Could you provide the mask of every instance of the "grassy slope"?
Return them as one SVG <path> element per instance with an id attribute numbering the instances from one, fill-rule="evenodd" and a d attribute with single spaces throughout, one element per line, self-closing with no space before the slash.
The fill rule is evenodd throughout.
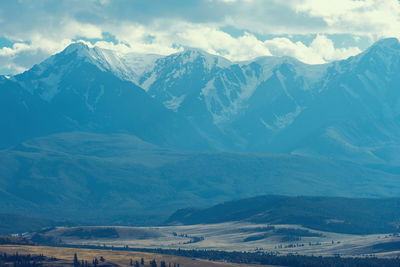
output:
<path id="1" fill-rule="evenodd" d="M 298 224 L 314 229 L 333 232 L 359 234 L 384 233 L 395 232 L 399 231 L 400 215 L 400 198 L 373 199 L 353 198 L 327 197 L 291 197 L 267 195 L 263 196 L 228 202 L 205 209 L 189 209 L 179 210 L 168 219 L 166 223 L 174 223 L 178 222 L 186 224 L 215 223 L 244 220 L 259 223 L 288 224 Z"/>
<path id="2" fill-rule="evenodd" d="M 140 252 L 122 251 L 101 250 L 53 247 L 39 246 L 28 246 L 4 245 L 0 248 L 1 252 L 13 253 L 17 252 L 20 254 L 32 254 L 36 255 L 43 254 L 48 257 L 54 257 L 63 261 L 63 262 L 71 264 L 73 261 L 74 253 L 77 253 L 78 259 L 81 260 L 86 260 L 91 262 L 95 257 L 99 259 L 102 255 L 108 263 L 113 263 L 119 266 L 129 266 L 130 260 L 136 261 L 140 262 L 140 258 L 144 258 L 146 265 L 144 266 L 148 266 L 149 261 L 155 259 L 157 262 L 164 261 L 168 264 L 169 262 L 174 263 L 178 263 L 183 267 L 191 266 L 195 267 L 199 266 L 204 267 L 241 267 L 239 266 L 248 267 L 263 266 L 261 265 L 252 265 L 217 262 L 174 256 Z"/>

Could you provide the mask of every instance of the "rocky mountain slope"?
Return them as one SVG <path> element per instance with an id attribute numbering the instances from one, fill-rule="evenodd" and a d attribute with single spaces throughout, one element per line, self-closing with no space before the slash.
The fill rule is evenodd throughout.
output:
<path id="1" fill-rule="evenodd" d="M 72 44 L 62 52 L 53 56 L 20 75 L 0 78 L 1 114 L 5 114 L 0 123 L 7 126 L 1 134 L 1 147 L 7 147 L 28 139 L 53 133 L 77 130 L 95 132 L 129 133 L 151 143 L 178 149 L 289 153 L 344 159 L 361 163 L 398 165 L 400 160 L 396 152 L 399 146 L 399 117 L 400 45 L 397 39 L 383 39 L 362 53 L 349 59 L 322 65 L 308 65 L 291 58 L 264 57 L 244 62 L 232 62 L 197 49 L 188 49 L 182 52 L 167 56 L 127 54 L 123 56 L 109 50 L 88 47 L 81 43 Z"/>

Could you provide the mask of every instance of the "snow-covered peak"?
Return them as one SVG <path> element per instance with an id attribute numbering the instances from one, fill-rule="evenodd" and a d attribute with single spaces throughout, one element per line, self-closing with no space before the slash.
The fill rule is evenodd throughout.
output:
<path id="1" fill-rule="evenodd" d="M 284 63 L 302 63 L 294 58 L 286 56 L 281 57 L 275 56 L 261 56 L 253 59 L 244 61 L 240 61 L 236 62 L 237 64 L 242 65 L 247 65 L 252 63 L 256 63 L 263 66 L 269 66 L 267 65 L 273 66 Z"/>
<path id="2" fill-rule="evenodd" d="M 87 45 L 81 42 L 76 42 L 67 46 L 62 52 L 65 55 L 71 54 L 72 53 L 77 52 L 79 56 L 86 56 L 90 55 L 88 54 L 90 49 Z"/>
<path id="3" fill-rule="evenodd" d="M 113 73 L 120 78 L 126 80 L 134 82 L 138 81 L 137 80 L 137 75 L 125 60 L 125 56 L 117 52 L 107 49 L 97 47 L 89 48 L 86 44 L 79 42 L 70 45 L 61 52 L 58 56 L 68 56 L 74 54 L 79 59 L 97 66 L 97 67 L 103 71 L 109 71 Z"/>
<path id="4" fill-rule="evenodd" d="M 289 67 L 295 75 L 297 77 L 305 77 L 305 89 L 307 89 L 322 78 L 330 64 L 320 64 L 312 65 L 304 63 L 294 58 L 286 56 L 279 57 L 275 56 L 263 56 L 250 60 L 237 62 L 237 64 L 243 68 L 256 64 L 260 66 L 262 73 L 260 76 L 260 81 L 266 80 L 267 78 L 271 76 L 272 72 L 285 68 Z"/>
<path id="5" fill-rule="evenodd" d="M 185 48 L 185 50 L 171 55 L 171 58 L 175 60 L 181 60 L 181 64 L 193 63 L 197 61 L 197 60 L 201 60 L 207 69 L 210 70 L 214 68 L 215 67 L 224 68 L 229 67 L 233 63 L 227 59 L 223 57 L 211 54 L 208 53 L 203 50 L 196 48 Z"/>
<path id="6" fill-rule="evenodd" d="M 373 45 L 361 53 L 355 56 L 349 58 L 345 60 L 333 62 L 331 65 L 333 65 L 335 70 L 340 73 L 351 72 L 349 71 L 357 70 L 362 72 L 366 71 L 372 68 L 377 70 L 375 71 L 381 71 L 384 69 L 390 72 L 399 67 L 400 59 L 400 44 L 398 38 L 385 38 L 387 39 L 382 39 L 373 44 Z"/>
<path id="7" fill-rule="evenodd" d="M 385 38 L 387 39 L 382 39 L 378 41 L 362 53 L 355 57 L 355 58 L 360 57 L 358 58 L 371 57 L 378 57 L 380 58 L 386 63 L 393 60 L 391 59 L 394 57 L 399 57 L 400 55 L 400 44 L 398 39 L 396 38 Z"/>
<path id="8" fill-rule="evenodd" d="M 388 51 L 394 50 L 399 51 L 400 49 L 400 43 L 398 39 L 396 38 L 385 38 L 378 41 L 369 48 L 370 49 L 380 47 L 378 48 L 384 49 Z"/>
<path id="9" fill-rule="evenodd" d="M 123 59 L 125 64 L 128 66 L 139 76 L 152 71 L 157 63 L 157 60 L 164 57 L 163 55 L 153 54 L 145 54 L 131 53 L 127 53 L 129 54 L 125 54 Z"/>

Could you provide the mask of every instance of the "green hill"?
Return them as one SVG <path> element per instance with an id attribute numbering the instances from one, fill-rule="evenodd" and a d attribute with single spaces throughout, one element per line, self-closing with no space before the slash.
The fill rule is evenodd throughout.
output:
<path id="1" fill-rule="evenodd" d="M 246 221 L 258 223 L 283 224 L 296 224 L 318 230 L 333 232 L 357 234 L 390 233 L 399 232 L 400 218 L 400 198 L 385 198 L 381 199 L 371 198 L 316 197 L 307 197 L 309 196 L 295 197 L 268 195 L 227 202 L 205 209 L 182 209 L 177 211 L 167 220 L 166 224 L 198 224 L 219 223 L 233 221 Z"/>

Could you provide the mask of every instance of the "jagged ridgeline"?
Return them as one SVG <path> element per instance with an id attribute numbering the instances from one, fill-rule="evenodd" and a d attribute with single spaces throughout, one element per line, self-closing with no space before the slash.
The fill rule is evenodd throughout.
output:
<path id="1" fill-rule="evenodd" d="M 273 152 L 332 157 L 366 163 L 398 164 L 399 133 L 400 97 L 400 45 L 397 39 L 383 39 L 362 53 L 349 59 L 321 65 L 308 65 L 288 57 L 263 57 L 243 62 L 235 62 L 194 49 L 167 56 L 127 54 L 123 55 L 104 49 L 88 47 L 81 43 L 72 44 L 60 53 L 53 56 L 24 73 L 11 77 L 0 77 L 0 108 L 1 114 L 0 123 L 5 126 L 0 134 L 0 146 L 4 148 L 30 138 L 58 132 L 75 130 L 108 133 L 124 132 L 135 135 L 145 141 L 158 145 L 191 150 L 215 150 Z"/>

